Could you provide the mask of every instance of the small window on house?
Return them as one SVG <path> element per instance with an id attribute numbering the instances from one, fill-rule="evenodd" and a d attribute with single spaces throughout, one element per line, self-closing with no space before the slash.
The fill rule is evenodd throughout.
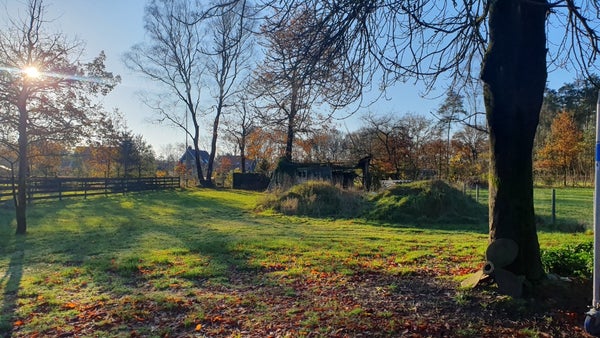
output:
<path id="1" fill-rule="evenodd" d="M 300 178 L 306 178 L 307 176 L 307 171 L 304 169 L 303 171 L 302 169 L 297 171 L 297 176 Z"/>

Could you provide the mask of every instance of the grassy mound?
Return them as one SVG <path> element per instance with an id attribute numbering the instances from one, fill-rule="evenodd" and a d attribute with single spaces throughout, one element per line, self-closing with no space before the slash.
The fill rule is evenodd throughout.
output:
<path id="1" fill-rule="evenodd" d="M 292 187 L 288 190 L 282 193 L 277 193 L 269 195 L 265 200 L 259 202 L 259 209 L 272 209 L 278 212 L 288 215 L 301 215 L 315 217 L 324 217 L 347 218 L 356 217 L 360 215 L 365 208 L 366 202 L 359 192 L 344 190 L 329 183 L 320 181 L 309 181 Z"/>
<path id="2" fill-rule="evenodd" d="M 374 205 L 366 217 L 373 220 L 390 222 L 415 223 L 467 223 L 471 224 L 485 222 L 487 215 L 487 209 L 470 197 L 465 195 L 460 191 L 441 181 L 419 181 L 405 184 L 401 184 L 376 195 L 371 200 Z"/>

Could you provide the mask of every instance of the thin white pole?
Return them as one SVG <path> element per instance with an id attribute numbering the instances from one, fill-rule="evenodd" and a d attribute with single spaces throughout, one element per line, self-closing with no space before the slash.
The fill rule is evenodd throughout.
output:
<path id="1" fill-rule="evenodd" d="M 594 206 L 593 210 L 594 218 L 594 260 L 593 283 L 593 299 L 592 308 L 598 308 L 600 304 L 600 211 L 599 207 L 600 199 L 600 91 L 599 91 L 597 100 L 596 125 L 596 138 L 595 161 L 595 179 L 594 183 L 595 187 L 594 194 Z"/>

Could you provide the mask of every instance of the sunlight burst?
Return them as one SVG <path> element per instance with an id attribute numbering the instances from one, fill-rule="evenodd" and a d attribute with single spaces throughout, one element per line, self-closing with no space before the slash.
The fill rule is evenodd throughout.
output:
<path id="1" fill-rule="evenodd" d="M 41 75 L 41 74 L 37 68 L 33 66 L 29 66 L 25 68 L 24 67 L 23 71 L 25 75 L 29 78 L 36 79 L 40 77 Z"/>
<path id="2" fill-rule="evenodd" d="M 30 66 L 25 68 L 5 67 L 0 67 L 0 72 L 7 72 L 11 74 L 20 74 L 28 78 L 33 79 L 38 79 L 42 77 L 55 79 L 57 81 L 72 81 L 87 82 L 101 84 L 113 84 L 113 79 L 106 78 L 85 76 L 79 75 L 73 75 L 57 73 L 45 72 L 40 72 L 35 66 Z"/>

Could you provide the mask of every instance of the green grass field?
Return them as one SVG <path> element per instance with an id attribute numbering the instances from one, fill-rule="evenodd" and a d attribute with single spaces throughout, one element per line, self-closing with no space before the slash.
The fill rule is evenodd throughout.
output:
<path id="1" fill-rule="evenodd" d="M 555 224 L 554 228 L 559 231 L 562 230 L 567 231 L 575 225 L 580 225 L 588 229 L 593 228 L 593 189 L 589 188 L 555 188 L 555 195 L 556 199 L 555 204 Z M 534 188 L 535 211 L 537 216 L 539 216 L 546 226 L 552 228 L 552 188 Z M 487 205 L 488 199 L 488 193 L 486 189 L 480 189 L 478 201 L 482 204 Z M 473 188 L 465 192 L 474 199 L 476 196 L 476 192 Z"/>
<path id="2" fill-rule="evenodd" d="M 286 216 L 270 213 L 257 213 L 253 209 L 261 194 L 237 191 L 187 190 L 57 201 L 37 203 L 29 208 L 27 236 L 14 236 L 14 217 L 10 208 L 0 208 L 0 336 L 24 337 L 69 334 L 76 336 L 145 336 L 341 336 L 370 331 L 375 336 L 395 335 L 407 331 L 428 335 L 444 329 L 430 323 L 424 329 L 421 318 L 409 309 L 422 305 L 403 299 L 404 281 L 415 283 L 455 283 L 480 267 L 487 242 L 484 223 L 478 228 L 456 224 L 416 228 L 399 224 L 382 226 L 359 219 L 337 220 Z M 540 233 L 541 248 L 571 245 L 592 240 L 590 233 L 567 233 L 559 231 L 561 224 L 590 224 L 592 190 L 558 190 L 558 227 Z M 549 199 L 545 190 L 536 190 L 536 209 L 543 219 L 549 219 Z M 450 330 L 455 335 L 483 334 L 484 323 L 477 328 L 466 327 L 467 323 L 457 322 Z M 443 293 L 451 304 L 461 304 L 464 294 L 454 287 Z M 371 304 L 375 299 L 395 299 L 400 303 Z"/>

